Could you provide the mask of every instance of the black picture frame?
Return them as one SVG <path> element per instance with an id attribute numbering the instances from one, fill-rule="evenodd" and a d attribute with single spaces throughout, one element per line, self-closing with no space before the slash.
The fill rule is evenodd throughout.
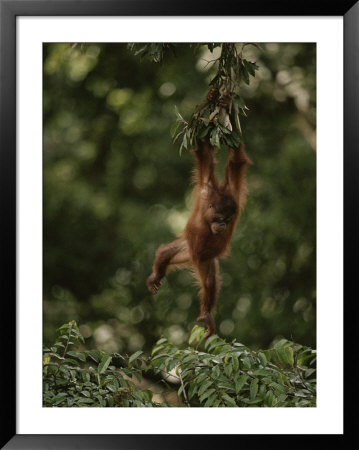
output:
<path id="1" fill-rule="evenodd" d="M 352 0 L 330 3 L 322 1 L 309 1 L 295 2 L 269 0 L 239 1 L 224 8 L 213 0 L 193 2 L 186 0 L 176 3 L 164 0 L 53 0 L 0 0 L 0 134 L 1 232 L 0 236 L 3 264 L 1 274 L 3 292 L 2 311 L 2 373 L 4 377 L 2 395 L 1 448 L 12 449 L 68 449 L 73 448 L 96 449 L 143 449 L 147 448 L 166 449 L 182 448 L 187 445 L 191 448 L 200 447 L 206 440 L 206 447 L 212 448 L 225 445 L 236 446 L 266 440 L 269 436 L 259 435 L 86 435 L 16 435 L 16 233 L 16 39 L 16 17 L 21 16 L 297 16 L 343 16 L 344 20 L 344 237 L 344 293 L 355 292 L 354 285 L 357 273 L 357 263 L 352 265 L 357 247 L 359 225 L 357 216 L 358 204 L 357 198 L 359 159 L 358 145 L 359 121 L 359 2 Z M 346 304 L 345 318 L 348 329 L 355 317 Z M 345 435 L 350 432 L 352 421 L 345 422 Z M 309 435 L 297 435 L 298 442 L 304 441 Z M 332 439 L 345 436 L 331 435 Z M 348 345 L 344 356 L 348 356 Z M 351 300 L 355 303 L 355 293 Z"/>

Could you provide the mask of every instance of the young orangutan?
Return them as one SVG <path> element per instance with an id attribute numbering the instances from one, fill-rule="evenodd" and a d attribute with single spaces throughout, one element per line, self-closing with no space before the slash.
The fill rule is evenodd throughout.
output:
<path id="1" fill-rule="evenodd" d="M 194 189 L 195 200 L 192 213 L 184 230 L 175 241 L 159 247 L 156 253 L 151 275 L 147 278 L 147 286 L 151 293 L 155 294 L 161 284 L 161 280 L 171 268 L 189 267 L 193 270 L 201 288 L 200 293 L 200 314 L 197 320 L 207 325 L 206 338 L 215 332 L 215 324 L 212 313 L 215 306 L 220 284 L 218 257 L 227 255 L 230 247 L 230 241 L 241 211 L 245 205 L 247 191 L 245 177 L 246 168 L 251 162 L 244 150 L 244 145 L 240 144 L 237 149 L 231 148 L 229 149 L 223 184 L 219 184 L 215 174 L 214 148 L 206 141 L 200 141 L 198 147 L 194 152 L 195 162 L 194 180 L 195 184 Z"/>

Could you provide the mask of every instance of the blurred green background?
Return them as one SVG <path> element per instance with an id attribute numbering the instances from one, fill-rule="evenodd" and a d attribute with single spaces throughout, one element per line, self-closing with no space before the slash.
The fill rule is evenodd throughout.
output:
<path id="1" fill-rule="evenodd" d="M 199 312 L 197 289 L 188 270 L 170 273 L 157 295 L 151 297 L 144 282 L 150 273 L 155 251 L 159 244 L 171 241 L 183 228 L 190 213 L 192 156 L 186 151 L 179 155 L 179 144 L 172 145 L 169 129 L 175 119 L 175 104 L 187 120 L 206 94 L 214 70 L 207 61 L 214 58 L 205 45 L 196 50 L 188 44 L 177 44 L 175 54 L 167 54 L 163 63 L 153 63 L 133 55 L 124 44 L 90 44 L 72 46 L 68 44 L 44 44 L 44 127 L 43 181 L 44 185 L 43 234 L 44 279 L 43 328 L 45 344 L 52 343 L 57 327 L 73 319 L 77 321 L 89 347 L 97 347 L 109 352 L 133 352 L 139 349 L 148 351 L 162 334 L 178 345 L 184 344 Z M 244 57 L 260 66 L 249 86 L 242 86 L 242 94 L 250 110 L 242 122 L 247 151 L 254 164 L 248 171 L 249 196 L 247 205 L 233 238 L 231 255 L 220 263 L 223 281 L 215 316 L 218 334 L 227 339 L 234 338 L 253 348 L 266 348 L 277 339 L 284 337 L 312 347 L 316 347 L 316 134 L 316 44 L 285 43 L 266 43 L 261 50 L 253 46 L 245 46 Z M 220 174 L 227 152 L 221 149 L 218 153 Z"/>

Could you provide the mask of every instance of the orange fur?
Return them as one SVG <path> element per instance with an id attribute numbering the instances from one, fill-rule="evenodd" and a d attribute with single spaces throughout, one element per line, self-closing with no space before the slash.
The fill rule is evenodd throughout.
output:
<path id="1" fill-rule="evenodd" d="M 196 163 L 193 176 L 194 187 L 193 192 L 195 199 L 192 212 L 184 231 L 176 240 L 169 244 L 160 246 L 157 251 L 151 274 L 147 280 L 147 287 L 152 293 L 156 293 L 161 283 L 162 279 L 170 269 L 185 266 L 192 268 L 201 288 L 199 294 L 201 303 L 200 314 L 197 320 L 207 324 L 207 337 L 215 332 L 215 325 L 212 313 L 214 309 L 220 286 L 218 257 L 226 256 L 230 250 L 230 241 L 234 230 L 246 202 L 247 190 L 245 178 L 246 168 L 251 162 L 245 153 L 243 143 L 237 149 L 229 148 L 223 183 L 219 184 L 215 174 L 216 162 L 214 156 L 214 148 L 206 141 L 201 141 L 194 153 Z"/>

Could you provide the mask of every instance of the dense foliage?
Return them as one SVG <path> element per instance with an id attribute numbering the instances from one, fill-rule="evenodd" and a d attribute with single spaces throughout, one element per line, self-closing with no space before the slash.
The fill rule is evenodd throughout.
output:
<path id="1" fill-rule="evenodd" d="M 121 355 L 110 355 L 105 352 L 97 350 L 77 351 L 73 350 L 79 342 L 85 342 L 75 322 L 71 320 L 70 324 L 65 324 L 58 329 L 58 338 L 51 348 L 44 348 L 43 361 L 43 406 L 48 407 L 55 407 L 59 406 L 76 407 L 86 406 L 95 407 L 108 407 L 129 406 L 135 407 L 156 406 L 152 402 L 152 391 L 138 389 L 131 378 L 141 381 L 141 370 L 132 367 L 132 363 L 138 354 L 133 355 L 127 362 L 129 367 L 118 370 L 111 363 L 116 359 L 122 359 Z"/>
<path id="2" fill-rule="evenodd" d="M 215 335 L 204 341 L 205 328 L 194 326 L 189 341 L 190 346 L 183 350 L 172 344 L 165 338 L 161 338 L 153 348 L 151 357 L 145 357 L 140 350 L 128 357 L 117 354 L 110 355 L 103 351 L 93 350 L 77 351 L 76 345 L 84 341 L 75 322 L 63 325 L 58 331 L 59 335 L 53 347 L 44 349 L 44 377 L 43 402 L 44 406 L 136 407 L 153 406 L 168 406 L 165 402 L 157 403 L 153 401 L 153 391 L 141 388 L 142 377 L 148 377 L 150 373 L 159 374 L 165 390 L 178 389 L 178 399 L 176 406 L 235 407 L 257 406 L 274 407 L 308 407 L 316 405 L 315 351 L 284 339 L 278 342 L 272 349 L 255 352 L 234 340 L 229 343 Z"/>
<path id="3" fill-rule="evenodd" d="M 247 347 L 235 340 L 229 343 L 215 335 L 202 342 L 205 332 L 204 328 L 195 326 L 192 331 L 189 343 L 198 342 L 197 346 L 202 343 L 203 350 L 190 347 L 182 350 L 170 343 L 164 338 L 158 341 L 152 352 L 150 366 L 163 373 L 169 373 L 173 368 L 181 385 L 178 391 L 178 395 L 182 395 L 187 405 L 209 407 L 226 406 L 268 406 L 272 407 L 297 406 L 315 406 L 316 398 L 316 381 L 314 375 L 315 351 L 284 339 L 280 340 L 272 349 L 261 351 L 252 351 Z"/>
<path id="4" fill-rule="evenodd" d="M 196 107 L 202 103 L 219 67 L 207 62 L 220 56 L 218 46 L 179 44 L 167 48 L 148 47 L 149 55 L 158 59 L 157 63 L 135 54 L 142 46 L 131 52 L 126 44 L 85 44 L 44 44 L 44 210 L 44 341 L 47 346 L 55 339 L 54 329 L 75 318 L 88 346 L 109 353 L 149 352 L 160 335 L 179 348 L 185 344 L 198 314 L 197 289 L 190 274 L 184 271 L 170 274 L 157 295 L 152 297 L 146 290 L 145 281 L 150 272 L 155 249 L 162 243 L 171 241 L 184 225 L 189 214 L 192 156 L 184 150 L 179 157 L 179 144 L 172 145 L 170 131 L 176 119 L 175 106 L 187 123 Z M 247 153 L 254 162 L 248 173 L 249 191 L 248 203 L 233 239 L 231 255 L 220 263 L 223 282 L 215 317 L 219 335 L 230 341 L 234 338 L 251 348 L 267 348 L 284 338 L 315 348 L 316 252 L 315 61 L 316 57 L 315 44 L 284 44 L 268 43 L 260 46 L 246 45 L 241 58 L 258 66 L 248 85 L 243 82 L 238 93 L 248 109 L 240 124 L 245 138 Z M 218 151 L 219 169 L 223 167 L 226 151 Z"/>
<path id="5" fill-rule="evenodd" d="M 237 45 L 232 43 L 225 43 L 221 44 L 207 44 L 211 54 L 215 48 L 220 47 L 221 55 L 209 62 L 216 65 L 216 73 L 209 84 L 210 88 L 205 99 L 201 104 L 196 106 L 195 111 L 187 122 L 177 110 L 177 120 L 170 130 L 174 143 L 179 137 L 183 137 L 180 149 L 180 153 L 183 148 L 190 149 L 195 147 L 199 139 L 207 138 L 214 148 L 229 147 L 237 148 L 240 142 L 243 142 L 242 132 L 239 115 L 247 116 L 246 112 L 248 108 L 240 94 L 240 87 L 242 82 L 249 84 L 250 75 L 255 76 L 255 72 L 259 67 L 254 63 L 243 58 L 243 51 L 246 44 L 241 45 L 239 50 Z"/>

